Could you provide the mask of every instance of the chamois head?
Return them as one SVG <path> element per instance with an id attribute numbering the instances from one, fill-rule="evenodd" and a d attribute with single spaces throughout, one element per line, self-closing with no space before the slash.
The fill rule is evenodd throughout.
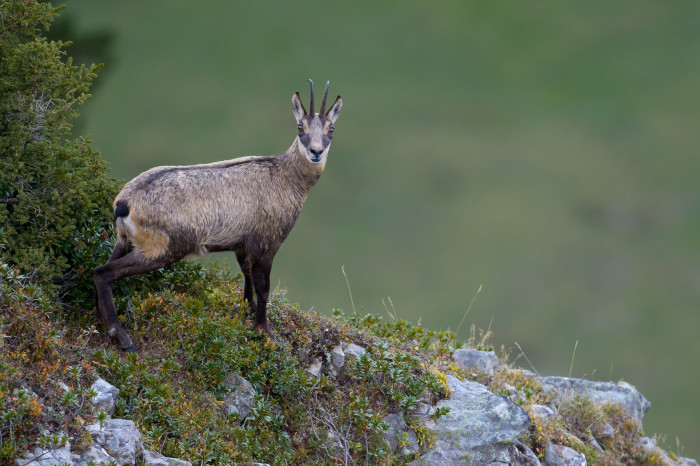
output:
<path id="1" fill-rule="evenodd" d="M 315 114 L 313 82 L 309 79 L 311 92 L 309 112 L 307 112 L 300 99 L 299 92 L 295 93 L 292 98 L 293 110 L 297 123 L 299 147 L 311 164 L 324 164 L 330 145 L 334 128 L 334 124 L 340 112 L 342 105 L 342 100 L 339 94 L 330 109 L 325 112 L 329 83 L 327 81 L 325 92 L 319 112 Z"/>

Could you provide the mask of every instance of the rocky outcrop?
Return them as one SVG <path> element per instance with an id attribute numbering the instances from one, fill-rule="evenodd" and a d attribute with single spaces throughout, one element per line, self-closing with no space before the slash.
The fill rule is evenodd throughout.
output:
<path id="1" fill-rule="evenodd" d="M 510 447 L 514 445 L 517 438 L 530 425 L 530 418 L 524 410 L 509 400 L 506 396 L 493 394 L 483 385 L 472 382 L 463 382 L 456 378 L 448 375 L 447 380 L 452 393 L 448 399 L 437 402 L 437 408 L 449 407 L 450 412 L 435 421 L 428 417 L 421 419 L 421 423 L 435 438 L 432 448 L 411 464 L 416 465 L 442 465 L 503 463 L 507 464 L 511 462 Z"/>
<path id="2" fill-rule="evenodd" d="M 452 358 L 457 366 L 473 371 L 477 371 L 485 373 L 490 376 L 494 374 L 495 370 L 499 367 L 499 361 L 497 356 L 494 351 L 481 351 L 474 349 L 459 349 L 454 352 Z"/>
<path id="3" fill-rule="evenodd" d="M 641 425 L 643 415 L 650 409 L 650 403 L 635 387 L 623 381 L 617 382 L 604 382 L 564 377 L 540 377 L 539 381 L 545 391 L 552 392 L 560 398 L 572 398 L 578 396 L 588 399 L 595 404 L 601 404 L 608 403 L 620 406 L 634 419 Z"/>
<path id="4" fill-rule="evenodd" d="M 158 453 L 146 449 L 141 442 L 141 434 L 132 421 L 123 419 L 112 419 L 101 423 L 87 424 L 86 429 L 94 442 L 82 452 L 74 452 L 69 441 L 54 448 L 45 448 L 38 447 L 15 460 L 16 466 L 44 466 L 67 465 L 84 466 L 90 464 L 103 465 L 113 461 L 120 465 L 134 465 L 141 462 L 147 466 L 191 466 L 190 462 L 178 459 L 166 457 Z M 102 379 L 98 379 L 91 387 L 96 393 L 91 400 L 96 408 L 109 414 L 113 413 L 119 393 L 118 389 Z"/>
<path id="5" fill-rule="evenodd" d="M 582 466 L 587 464 L 585 456 L 569 447 L 551 443 L 547 445 L 544 459 L 540 460 L 528 447 L 517 440 L 530 423 L 530 416 L 518 406 L 526 403 L 526 399 L 516 388 L 504 383 L 503 387 L 509 396 L 496 395 L 488 391 L 485 386 L 472 382 L 462 382 L 448 374 L 447 378 L 452 394 L 446 399 L 438 402 L 437 407 L 450 407 L 450 412 L 436 421 L 425 415 L 418 416 L 421 425 L 436 437 L 431 449 L 422 453 L 411 465 L 509 464 L 519 466 L 549 465 L 554 466 Z M 636 388 L 625 382 L 602 382 L 562 377 L 539 377 L 528 371 L 499 367 L 494 353 L 474 350 L 456 350 L 453 355 L 454 364 L 469 371 L 492 375 L 499 371 L 515 372 L 537 382 L 547 392 L 553 395 L 554 402 L 548 406 L 533 404 L 527 406 L 528 411 L 538 422 L 553 422 L 559 417 L 557 406 L 561 400 L 584 398 L 597 405 L 606 404 L 618 405 L 641 426 L 643 416 L 651 405 Z M 642 436 L 636 446 L 666 465 L 698 465 L 693 459 L 672 457 L 656 446 L 655 441 Z M 607 424 L 601 428 L 602 438 L 615 436 L 614 428 Z M 593 437 L 586 442 L 598 451 L 604 451 Z"/>
<path id="6" fill-rule="evenodd" d="M 73 453 L 69 442 L 57 448 L 45 449 L 38 447 L 31 452 L 27 452 L 22 458 L 15 460 L 16 466 L 45 466 L 66 465 L 85 466 L 89 464 L 106 464 L 112 461 L 119 465 L 134 465 L 140 462 L 148 466 L 192 466 L 189 462 L 183 460 L 165 457 L 158 453 L 146 450 L 140 440 L 141 435 L 132 421 L 121 419 L 113 419 L 105 422 L 101 427 L 99 423 L 88 425 L 86 430 L 91 434 L 94 443 L 85 450 L 79 453 Z"/>

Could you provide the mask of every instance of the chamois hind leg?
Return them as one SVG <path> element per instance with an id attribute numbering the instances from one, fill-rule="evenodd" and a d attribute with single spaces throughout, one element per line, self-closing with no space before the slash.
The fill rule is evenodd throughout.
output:
<path id="1" fill-rule="evenodd" d="M 105 263 L 109 263 L 122 257 L 129 252 L 129 244 L 127 238 L 118 238 L 114 248 L 107 262 Z M 96 288 L 97 304 L 97 310 L 98 319 L 106 326 L 107 324 L 106 315 L 103 304 L 99 298 L 99 294 Z"/>
<path id="2" fill-rule="evenodd" d="M 249 256 L 245 250 L 241 249 L 236 251 L 236 257 L 244 277 L 244 302 L 247 301 L 248 305 L 248 313 L 252 316 L 254 312 L 255 304 L 253 297 L 252 263 Z"/>
<path id="3" fill-rule="evenodd" d="M 115 246 L 107 262 L 108 263 L 113 261 L 122 257 L 128 253 L 130 249 L 130 245 L 126 237 L 119 237 L 116 242 Z"/>
<path id="4" fill-rule="evenodd" d="M 272 258 L 262 258 L 252 263 L 252 278 L 257 298 L 255 320 L 255 329 L 264 331 L 275 342 L 274 334 L 271 331 L 267 322 L 266 313 L 267 302 L 269 294 L 270 284 L 270 274 L 272 263 Z"/>
<path id="5" fill-rule="evenodd" d="M 94 269 L 94 280 L 99 305 L 103 312 L 108 335 L 118 337 L 122 350 L 133 351 L 137 350 L 130 337 L 124 329 L 119 321 L 113 299 L 112 284 L 115 280 L 128 276 L 148 272 L 166 266 L 181 258 L 170 258 L 148 259 L 133 250 L 118 258 L 112 259 L 105 264 Z"/>

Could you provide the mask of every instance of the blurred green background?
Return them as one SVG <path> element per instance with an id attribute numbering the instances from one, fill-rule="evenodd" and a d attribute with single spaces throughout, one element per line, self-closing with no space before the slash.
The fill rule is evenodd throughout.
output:
<path id="1" fill-rule="evenodd" d="M 347 274 L 357 312 L 387 315 L 382 299 L 398 317 L 435 329 L 456 330 L 479 286 L 484 286 L 458 334 L 466 340 L 470 323 L 493 332 L 492 344 L 512 348 L 517 341 L 540 374 L 568 375 L 577 340 L 571 376 L 605 380 L 625 379 L 638 387 L 653 405 L 644 422 L 646 434 L 665 433 L 664 446 L 675 450 L 678 437 L 686 455 L 700 458 L 698 388 L 700 273 L 700 27 L 699 1 L 475 2 L 456 1 L 344 2 L 119 1 L 70 0 L 63 14 L 81 34 L 96 31 L 113 38 L 103 73 L 79 122 L 80 134 L 90 134 L 117 177 L 129 178 L 154 165 L 209 162 L 246 155 L 280 153 L 292 143 L 296 132 L 291 109 L 291 94 L 298 89 L 308 103 L 307 77 L 316 80 L 318 90 L 330 79 L 332 97 L 340 93 L 345 101 L 324 175 L 312 192 L 296 227 L 276 258 L 272 280 L 304 307 L 328 314 L 333 307 L 353 311 L 341 265 Z"/>

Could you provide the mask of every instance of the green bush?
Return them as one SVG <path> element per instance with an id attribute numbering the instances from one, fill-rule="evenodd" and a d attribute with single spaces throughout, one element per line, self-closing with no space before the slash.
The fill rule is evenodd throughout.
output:
<path id="1" fill-rule="evenodd" d="M 99 231 L 103 242 L 109 239 L 104 233 L 111 223 L 111 203 L 119 189 L 119 182 L 107 177 L 107 167 L 99 153 L 91 148 L 89 140 L 83 138 L 71 139 L 71 121 L 78 116 L 78 107 L 89 97 L 88 90 L 100 66 L 74 66 L 66 54 L 67 43 L 46 40 L 42 35 L 60 9 L 34 0 L 8 0 L 0 3 L 2 23 L 0 30 L 0 254 L 4 261 L 30 277 L 46 290 L 60 290 L 67 294 L 74 285 L 91 288 L 84 280 L 84 259 L 93 249 L 94 237 L 90 232 Z"/>

